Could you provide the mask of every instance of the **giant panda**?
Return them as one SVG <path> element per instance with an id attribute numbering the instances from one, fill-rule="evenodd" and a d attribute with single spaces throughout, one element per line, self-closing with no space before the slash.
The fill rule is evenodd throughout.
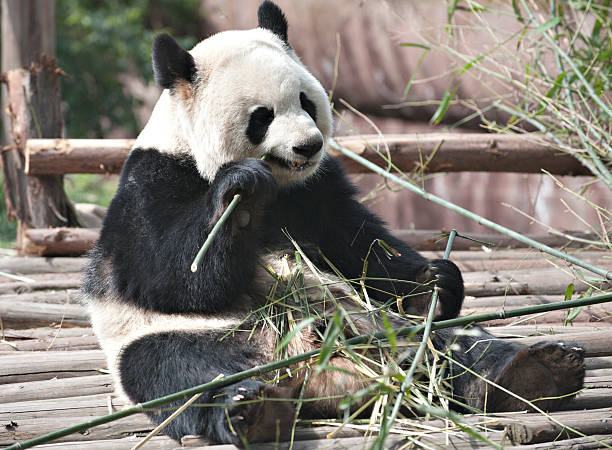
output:
<path id="1" fill-rule="evenodd" d="M 462 276 L 455 264 L 446 260 L 428 260 L 391 235 L 382 222 L 355 199 L 355 191 L 338 162 L 324 152 L 333 128 L 329 100 L 324 89 L 300 61 L 288 43 L 286 18 L 277 6 L 266 0 L 259 7 L 257 29 L 217 33 L 185 52 L 168 34 L 154 39 L 152 55 L 155 79 L 164 89 L 150 119 L 131 150 L 84 277 L 81 296 L 115 379 L 116 389 L 134 403 L 140 403 L 275 360 L 279 337 L 258 315 L 283 281 L 300 272 L 300 282 L 316 320 L 296 332 L 284 351 L 288 356 L 316 348 L 323 338 L 329 316 L 344 311 L 345 336 L 368 333 L 381 328 L 381 309 L 395 327 L 407 323 L 404 315 L 423 315 L 427 311 L 433 282 L 439 291 L 438 320 L 457 317 L 464 297 Z M 368 385 L 349 357 L 334 353 L 327 363 L 328 370 L 306 372 L 304 364 L 275 384 L 254 378 L 203 395 L 197 403 L 211 405 L 189 407 L 163 430 L 176 440 L 187 434 L 203 435 L 215 442 L 239 444 L 284 438 L 295 418 L 295 398 L 310 399 L 300 406 L 301 417 L 336 417 L 343 398 Z M 531 348 L 497 340 L 478 327 L 436 331 L 434 345 L 464 366 L 531 399 L 572 393 L 580 388 L 584 374 L 581 351 L 555 342 Z M 454 372 L 454 394 L 465 405 L 490 411 L 526 407 L 512 396 L 491 388 L 468 371 Z M 189 271 L 193 258 L 231 199 L 238 193 L 243 197 L 214 240 L 196 273 Z M 155 423 L 161 423 L 176 405 L 147 413 Z M 540 376 L 541 380 L 523 388 L 524 373 Z M 371 309 L 354 307 L 361 302 Z"/>

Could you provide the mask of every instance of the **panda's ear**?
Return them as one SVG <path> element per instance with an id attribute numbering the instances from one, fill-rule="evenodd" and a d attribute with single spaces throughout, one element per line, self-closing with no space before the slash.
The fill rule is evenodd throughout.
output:
<path id="1" fill-rule="evenodd" d="M 287 27 L 288 29 L 287 21 L 283 13 L 279 7 L 269 0 L 265 0 L 259 7 L 258 12 L 258 26 L 271 31 L 275 34 L 284 42 L 289 45 L 288 40 Z"/>
<path id="2" fill-rule="evenodd" d="M 164 88 L 171 88 L 175 86 L 177 82 L 182 81 L 193 82 L 196 74 L 196 69 L 194 60 L 191 54 L 182 48 L 172 37 L 167 34 L 161 34 L 155 37 L 152 47 L 152 62 L 155 81 Z"/>

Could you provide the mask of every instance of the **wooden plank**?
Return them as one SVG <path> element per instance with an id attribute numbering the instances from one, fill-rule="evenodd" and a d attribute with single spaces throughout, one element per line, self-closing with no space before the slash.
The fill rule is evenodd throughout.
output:
<path id="1" fill-rule="evenodd" d="M 44 419 L 48 417 L 64 417 L 95 416 L 108 414 L 117 410 L 120 410 L 127 405 L 123 400 L 114 394 L 98 394 L 75 397 L 55 398 L 39 400 L 22 401 L 0 404 L 0 421 L 12 420 L 14 421 L 34 419 Z M 109 404 L 111 405 L 113 411 L 109 411 Z"/>
<path id="2" fill-rule="evenodd" d="M 508 295 L 564 294 L 569 284 L 574 282 L 574 293 L 585 292 L 589 286 L 584 282 L 557 268 L 534 270 L 501 270 L 493 272 L 469 272 L 463 274 L 466 295 L 477 297 Z M 609 282 L 604 280 L 590 283 L 597 288 L 604 290 L 612 287 Z"/>
<path id="3" fill-rule="evenodd" d="M 4 384 L 28 381 L 46 380 L 54 377 L 61 378 L 74 376 L 99 375 L 101 369 L 106 368 L 106 360 L 101 350 L 80 350 L 71 352 L 19 352 L 0 356 L 0 384 Z"/>
<path id="4" fill-rule="evenodd" d="M 76 304 L 76 301 L 78 292 L 75 288 L 58 292 L 51 292 L 39 291 L 17 294 L 6 294 L 0 295 L 0 303 L 11 303 L 15 301 L 22 301 L 43 303 L 62 304 Z"/>
<path id="5" fill-rule="evenodd" d="M 513 445 L 539 443 L 578 437 L 575 433 L 569 431 L 569 427 L 585 435 L 591 435 L 608 434 L 612 433 L 612 411 L 608 408 L 589 410 L 583 412 L 575 411 L 570 414 L 563 415 L 560 421 L 566 428 L 564 428 L 542 416 L 531 417 L 529 421 L 521 420 L 520 423 L 512 423 L 507 426 L 507 433 Z M 556 414 L 555 418 L 560 418 Z"/>
<path id="6" fill-rule="evenodd" d="M 568 333 L 557 339 L 553 339 L 549 336 L 535 336 L 515 339 L 515 341 L 527 345 L 531 345 L 535 343 L 550 340 L 561 340 L 566 343 L 577 344 L 584 348 L 587 357 L 595 357 L 608 356 L 612 355 L 612 347 L 609 342 L 612 342 L 612 330 L 600 330 L 600 331 L 580 333 Z"/>
<path id="7" fill-rule="evenodd" d="M 378 148 L 381 153 L 385 153 L 387 144 L 393 163 L 403 171 L 422 170 L 428 173 L 439 172 L 473 171 L 539 173 L 543 168 L 554 174 L 590 175 L 589 171 L 572 156 L 554 149 L 541 135 L 501 135 L 485 133 L 453 134 L 444 133 L 429 134 L 371 135 L 340 137 L 335 138 L 340 144 L 369 160 L 382 166 L 387 165 L 372 147 Z M 121 139 L 90 140 L 86 139 L 28 139 L 26 147 L 26 174 L 107 173 L 119 173 L 134 141 Z M 332 148 L 327 150 L 330 154 L 340 160 L 350 173 L 365 173 L 370 171 Z M 425 167 L 421 167 L 421 162 L 431 158 Z"/>
<path id="8" fill-rule="evenodd" d="M 55 416 L 42 419 L 22 419 L 15 421 L 7 421 L 0 429 L 0 446 L 8 445 L 54 431 L 83 422 L 86 418 L 82 416 L 72 416 L 60 417 Z M 85 432 L 72 434 L 58 439 L 55 442 L 74 441 L 82 442 L 82 448 L 88 448 L 83 441 L 122 438 L 131 433 L 147 433 L 153 428 L 149 420 L 143 414 L 136 414 L 116 421 L 91 428 Z"/>
<path id="9" fill-rule="evenodd" d="M 63 257 L 59 258 L 25 257 L 4 257 L 0 259 L 0 272 L 6 272 L 16 274 L 53 273 L 80 272 L 88 261 L 86 258 Z"/>
<path id="10" fill-rule="evenodd" d="M 0 404 L 12 402 L 23 402 L 31 400 L 37 400 L 54 399 L 66 397 L 75 397 L 98 394 L 109 394 L 113 392 L 112 375 L 95 375 L 93 376 L 87 376 L 61 379 L 55 378 L 49 380 L 41 381 L 22 382 L 9 384 L 4 384 L 0 390 Z"/>
<path id="11" fill-rule="evenodd" d="M 29 292 L 37 290 L 45 290 L 60 289 L 64 290 L 71 289 L 77 289 L 80 285 L 80 278 L 76 277 L 71 277 L 69 278 L 59 278 L 51 280 L 37 280 L 34 282 L 29 283 L 23 282 L 16 282 L 0 283 L 0 294 L 16 293 Z"/>
<path id="12" fill-rule="evenodd" d="M 608 446 L 612 446 L 612 437 L 607 434 L 605 435 L 596 435 L 570 439 L 560 439 L 553 442 L 547 442 L 539 444 L 512 446 L 504 447 L 505 450 L 544 450 L 553 449 L 576 450 L 581 450 L 600 449 Z"/>
<path id="13" fill-rule="evenodd" d="M 31 229 L 26 231 L 25 235 L 26 239 L 23 244 L 23 251 L 28 254 L 35 254 L 41 256 L 61 256 L 65 255 L 72 256 L 81 255 L 93 248 L 99 237 L 99 229 L 75 228 L 50 228 L 46 229 Z"/>
<path id="14" fill-rule="evenodd" d="M 35 339 L 0 342 L 0 355 L 12 352 L 25 351 L 31 352 L 36 351 L 66 351 L 100 349 L 98 340 L 96 336 L 81 336 L 79 337 L 60 337 L 48 340 L 40 339 Z"/>
<path id="15" fill-rule="evenodd" d="M 63 450 L 82 450 L 86 447 L 87 450 L 130 450 L 142 440 L 143 436 L 132 435 L 127 437 L 112 439 L 88 440 L 85 443 L 81 441 L 71 442 L 55 443 L 36 446 L 36 449 Z M 166 436 L 158 435 L 149 440 L 143 448 L 146 450 L 180 450 L 179 444 Z"/>
<path id="16" fill-rule="evenodd" d="M 81 255 L 92 249 L 98 238 L 99 230 L 94 228 L 89 229 L 77 228 L 46 228 L 28 230 L 28 241 L 25 249 L 28 253 L 47 256 L 58 255 Z M 396 230 L 391 233 L 416 249 L 422 251 L 443 250 L 446 243 L 445 239 L 439 240 L 442 234 L 448 235 L 448 232 L 436 230 Z M 485 234 L 465 233 L 465 235 L 489 242 L 498 247 L 527 247 L 524 243 L 510 239 L 506 236 L 498 234 Z M 566 239 L 556 236 L 536 234 L 528 234 L 527 236 L 544 244 L 555 247 L 566 245 L 580 247 L 585 245 L 578 242 L 570 242 Z M 479 249 L 480 245 L 466 239 L 457 239 L 454 245 L 454 250 L 468 250 L 475 247 Z M 568 232 L 568 234 L 587 239 L 598 239 L 593 234 L 580 232 Z M 515 269 L 517 265 L 510 261 L 498 263 L 499 268 Z M 464 270 L 471 270 L 478 267 L 466 263 L 462 266 Z M 542 262 L 534 262 L 526 265 L 541 266 Z M 598 262 L 607 262 L 607 259 L 597 259 Z"/>
<path id="17" fill-rule="evenodd" d="M 89 325 L 89 317 L 87 311 L 82 306 L 74 304 L 50 304 L 31 302 L 14 301 L 10 303 L 6 302 L 0 302 L 0 317 L 5 326 L 15 327 L 40 326 L 47 326 L 61 323 L 65 326 L 76 326 L 83 327 Z"/>
<path id="18" fill-rule="evenodd" d="M 523 325 L 501 326 L 485 327 L 487 331 L 500 338 L 538 336 L 545 336 L 550 339 L 563 339 L 563 335 L 568 333 L 591 332 L 608 329 L 612 325 L 608 323 L 602 323 L 590 324 L 578 322 L 574 322 L 573 326 L 553 325 L 546 324 L 540 325 Z"/>
<path id="19" fill-rule="evenodd" d="M 0 333 L 0 335 L 5 339 L 13 340 L 26 339 L 38 339 L 51 340 L 58 337 L 70 337 L 93 336 L 93 330 L 89 327 L 72 327 L 68 328 L 50 327 L 38 327 L 40 328 L 18 329 L 10 329 L 4 328 Z"/>
<path id="20" fill-rule="evenodd" d="M 532 248 L 517 248 L 515 249 L 495 249 L 484 251 L 480 249 L 474 250 L 453 250 L 451 254 L 453 261 L 460 262 L 481 261 L 510 260 L 539 260 L 544 259 L 554 261 L 558 261 L 558 259 Z M 598 260 L 603 258 L 612 264 L 612 256 L 609 251 L 603 250 L 570 249 L 567 253 L 586 261 Z M 444 251 L 422 251 L 421 254 L 428 259 L 438 259 L 443 258 Z"/>

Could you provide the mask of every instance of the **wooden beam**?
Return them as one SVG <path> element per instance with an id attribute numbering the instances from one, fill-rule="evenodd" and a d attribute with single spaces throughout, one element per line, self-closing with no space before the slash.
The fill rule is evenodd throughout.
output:
<path id="1" fill-rule="evenodd" d="M 554 174 L 579 175 L 591 174 L 573 156 L 559 151 L 547 143 L 539 135 L 498 135 L 486 133 L 471 134 L 412 134 L 384 135 L 382 139 L 374 134 L 357 137 L 337 137 L 339 143 L 366 158 L 382 166 L 387 165 L 374 148 L 385 154 L 387 145 L 393 163 L 402 170 L 407 172 L 423 168 L 425 172 L 448 172 L 471 171 L 537 173 L 544 169 Z M 76 173 L 118 173 L 135 141 L 128 139 L 29 139 L 26 146 L 26 172 L 34 175 Z M 329 148 L 329 153 L 338 158 L 350 173 L 367 173 L 367 169 Z"/>
<path id="2" fill-rule="evenodd" d="M 76 256 L 84 254 L 95 246 L 99 236 L 99 229 L 60 227 L 62 228 L 53 228 L 31 229 L 25 232 L 23 247 L 24 253 L 42 256 Z M 417 250 L 443 250 L 446 244 L 446 240 L 441 238 L 449 234 L 443 230 L 393 230 L 393 234 Z M 492 244 L 496 247 L 526 247 L 525 244 L 500 234 L 463 233 L 468 237 Z M 568 242 L 567 238 L 546 234 L 528 234 L 527 236 L 537 241 L 552 247 L 566 246 L 573 247 L 584 247 L 582 243 L 576 241 Z M 457 239 L 454 245 L 454 250 L 466 250 L 483 247 L 477 242 L 464 239 Z M 567 232 L 568 235 L 588 239 L 598 239 L 594 234 L 583 232 Z M 514 267 L 511 261 L 505 263 L 508 269 Z"/>

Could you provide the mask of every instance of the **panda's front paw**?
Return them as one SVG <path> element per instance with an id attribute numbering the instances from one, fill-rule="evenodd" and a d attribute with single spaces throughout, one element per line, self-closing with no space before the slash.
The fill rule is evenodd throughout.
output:
<path id="1" fill-rule="evenodd" d="M 237 387 L 234 395 L 228 399 L 228 408 L 227 412 L 228 428 L 240 439 L 240 443 L 275 442 L 286 440 L 291 430 L 291 426 L 295 418 L 295 409 L 294 404 L 291 400 L 292 392 L 289 388 L 259 384 L 255 386 L 249 385 Z"/>
<path id="2" fill-rule="evenodd" d="M 454 263 L 448 260 L 439 259 L 430 261 L 418 272 L 416 281 L 433 289 L 434 285 L 439 289 L 439 306 L 440 312 L 435 320 L 444 320 L 458 317 L 464 297 L 464 285 L 460 270 Z"/>
<path id="3" fill-rule="evenodd" d="M 277 192 L 277 184 L 267 163 L 261 160 L 252 158 L 247 158 L 240 161 L 226 164 L 220 169 L 213 183 L 213 201 L 214 207 L 213 220 L 217 220 L 237 193 L 242 197 L 237 213 L 233 215 L 242 229 L 252 221 L 253 215 L 260 215 L 266 205 L 275 199 Z"/>

